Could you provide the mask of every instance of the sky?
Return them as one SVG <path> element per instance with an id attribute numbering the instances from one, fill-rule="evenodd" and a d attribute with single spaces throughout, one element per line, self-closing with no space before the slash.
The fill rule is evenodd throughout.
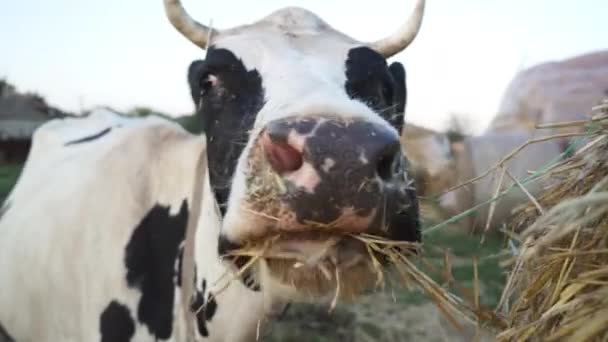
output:
<path id="1" fill-rule="evenodd" d="M 186 70 L 191 61 L 204 56 L 204 52 L 177 33 L 165 18 L 162 0 L 114 0 L 92 1 L 58 0 L 20 0 L 3 3 L 0 18 L 0 77 L 5 77 L 22 91 L 35 91 L 45 96 L 50 104 L 73 112 L 99 105 L 108 105 L 119 110 L 128 110 L 135 106 L 147 106 L 176 115 L 192 112 L 193 107 L 186 81 Z M 406 121 L 436 129 L 444 128 L 451 114 L 464 115 L 472 132 L 480 132 L 489 122 L 498 108 L 503 92 L 518 70 L 543 62 L 562 59 L 596 50 L 608 48 L 608 0 L 428 0 L 421 30 L 414 43 L 390 60 L 402 62 L 407 70 L 408 102 Z M 388 0 L 366 1 L 340 0 L 224 0 L 220 1 L 182 0 L 184 6 L 191 16 L 206 24 L 212 19 L 214 27 L 221 29 L 255 21 L 281 7 L 300 6 L 313 11 L 335 28 L 361 41 L 373 41 L 394 31 L 409 15 L 413 7 L 413 0 Z"/>

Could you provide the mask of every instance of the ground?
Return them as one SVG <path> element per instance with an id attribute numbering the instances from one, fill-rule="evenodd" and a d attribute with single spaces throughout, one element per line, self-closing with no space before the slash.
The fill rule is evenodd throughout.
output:
<path id="1" fill-rule="evenodd" d="M 293 305 L 279 321 L 272 323 L 268 332 L 259 340 L 271 342 L 283 342 L 298 341 L 323 342 L 336 341 L 347 342 L 372 341 L 383 342 L 406 341 L 470 341 L 475 329 L 468 330 L 469 336 L 462 338 L 445 320 L 431 301 L 421 292 L 411 292 L 401 288 L 387 289 L 363 297 L 353 304 L 339 303 L 331 314 L 327 305 Z M 479 257 L 480 299 L 481 303 L 493 308 L 498 301 L 506 277 L 498 264 L 498 260 L 495 256 L 501 250 L 503 242 L 499 237 L 488 236 L 484 244 L 480 244 L 480 237 L 471 236 L 447 227 L 424 237 L 424 242 L 427 247 L 427 259 L 434 265 L 443 267 L 443 249 L 449 249 L 453 276 L 459 284 L 472 289 L 473 270 L 473 256 Z M 0 204 L 8 194 L 23 167 L 16 164 L 0 165 Z M 439 275 L 433 275 L 434 279 L 443 284 L 443 278 Z"/>

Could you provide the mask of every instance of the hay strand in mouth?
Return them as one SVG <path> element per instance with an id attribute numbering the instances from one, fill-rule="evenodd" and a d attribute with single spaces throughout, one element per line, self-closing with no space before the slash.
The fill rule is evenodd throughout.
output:
<path id="1" fill-rule="evenodd" d="M 478 303 L 479 288 L 476 292 L 477 298 L 468 303 L 437 283 L 414 263 L 415 251 L 420 251 L 420 243 L 389 240 L 383 237 L 367 234 L 327 234 L 319 251 L 311 256 L 304 256 L 293 253 L 278 252 L 272 248 L 274 243 L 280 243 L 282 236 L 277 235 L 267 241 L 273 241 L 262 248 L 254 243 L 228 254 L 232 256 L 250 256 L 258 262 L 264 261 L 269 265 L 278 260 L 289 265 L 280 271 L 297 271 L 305 274 L 318 273 L 319 277 L 310 277 L 310 283 L 284 280 L 297 290 L 313 294 L 319 294 L 316 289 L 322 289 L 325 293 L 330 294 L 329 312 L 333 311 L 341 298 L 353 298 L 363 293 L 364 289 L 356 286 L 365 281 L 353 280 L 354 273 L 361 273 L 362 269 L 352 269 L 353 266 L 341 261 L 335 252 L 336 248 L 346 241 L 356 242 L 363 245 L 362 264 L 367 277 L 373 280 L 368 282 L 371 288 L 383 288 L 389 279 L 385 274 L 388 267 L 394 268 L 399 277 L 399 284 L 410 289 L 417 287 L 428 297 L 432 299 L 439 310 L 456 329 L 462 330 L 462 319 L 472 325 L 487 321 L 502 322 L 502 318 L 492 312 L 481 307 Z M 253 267 L 253 261 L 243 267 Z M 314 284 L 322 281 L 324 285 Z M 289 238 L 289 234 L 285 234 L 285 238 Z M 241 267 L 240 274 L 245 271 Z"/>
<path id="2" fill-rule="evenodd" d="M 260 255 L 254 256 L 240 268 L 217 290 L 214 290 L 206 302 L 197 309 L 196 308 L 195 314 L 197 315 L 206 308 L 206 305 L 218 296 L 228 288 L 231 282 L 242 277 L 244 273 L 252 267 L 258 262 L 261 257 Z M 217 285 L 221 279 L 225 278 L 231 271 L 227 270 L 218 280 L 215 285 Z M 273 240 L 271 239 L 265 243 L 262 250 L 262 254 L 267 247 L 271 244 Z"/>

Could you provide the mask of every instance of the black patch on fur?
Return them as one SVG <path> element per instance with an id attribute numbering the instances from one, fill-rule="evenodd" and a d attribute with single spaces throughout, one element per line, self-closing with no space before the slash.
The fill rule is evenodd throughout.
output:
<path id="1" fill-rule="evenodd" d="M 151 209 L 135 229 L 126 247 L 125 263 L 127 270 L 126 278 L 129 287 L 138 289 L 143 293 L 138 305 L 137 320 L 146 325 L 152 335 L 159 339 L 168 339 L 172 332 L 175 289 L 174 279 L 175 273 L 175 265 L 179 247 L 184 238 L 187 221 L 189 215 L 186 200 L 183 200 L 179 213 L 175 216 L 171 216 L 169 207 L 157 205 Z"/>
<path id="2" fill-rule="evenodd" d="M 240 248 L 244 246 L 241 245 L 233 242 L 228 239 L 223 235 L 220 235 L 218 242 L 218 255 L 223 258 L 227 257 L 227 254 L 232 251 Z"/>
<path id="3" fill-rule="evenodd" d="M 231 251 L 238 249 L 242 247 L 242 245 L 237 244 L 227 239 L 224 235 L 220 235 L 218 242 L 218 254 L 222 259 L 232 263 L 239 269 L 240 269 L 246 264 L 250 261 L 251 257 L 247 256 L 228 256 L 227 254 Z M 242 275 L 240 279 L 246 287 L 255 292 L 261 291 L 261 287 L 257 281 L 255 276 L 250 267 Z"/>
<path id="4" fill-rule="evenodd" d="M 65 143 L 65 146 L 74 145 L 92 141 L 100 138 L 109 133 L 112 129 L 112 127 L 108 127 L 98 133 L 82 138 Z"/>
<path id="5" fill-rule="evenodd" d="M 351 98 L 361 100 L 377 112 L 400 132 L 403 125 L 403 115 L 405 107 L 406 96 L 405 77 L 405 70 L 402 64 L 397 62 L 391 64 L 390 69 L 387 65 L 386 59 L 381 55 L 375 51 L 367 47 L 358 47 L 350 50 L 346 62 L 346 77 L 345 88 L 347 93 Z"/>
<path id="6" fill-rule="evenodd" d="M 197 113 L 202 121 L 202 125 L 208 141 L 207 147 L 210 176 L 210 182 L 222 215 L 226 212 L 226 203 L 230 192 L 232 179 L 239 158 L 249 138 L 249 132 L 253 126 L 257 114 L 264 104 L 264 91 L 261 77 L 257 70 L 247 70 L 241 60 L 230 51 L 225 49 L 218 49 L 212 46 L 208 50 L 206 60 L 202 61 L 194 61 L 190 66 L 188 72 L 188 79 L 193 100 L 199 106 Z M 217 85 L 207 91 L 201 96 L 201 82 L 205 82 L 210 74 L 218 78 Z"/>
<path id="7" fill-rule="evenodd" d="M 398 132 L 402 133 L 404 122 L 404 114 L 407 101 L 406 72 L 404 66 L 398 62 L 394 62 L 389 66 L 389 70 L 392 76 L 393 80 L 394 92 L 393 103 L 394 111 L 385 114 L 385 117 L 392 126 L 396 128 Z M 391 114 L 389 118 L 386 114 Z"/>
<path id="8" fill-rule="evenodd" d="M 131 315 L 128 307 L 113 300 L 110 303 L 103 312 L 100 317 L 100 324 L 101 342 L 129 342 L 134 335 L 135 331 L 135 323 Z"/>
<path id="9" fill-rule="evenodd" d="M 261 286 L 258 282 L 257 279 L 251 269 L 248 269 L 243 272 L 241 279 L 244 285 L 249 289 L 255 292 L 257 292 L 261 291 Z"/>
<path id="10" fill-rule="evenodd" d="M 204 70 L 205 62 L 204 60 L 194 60 L 190 65 L 188 69 L 187 76 L 191 94 L 192 99 L 196 109 L 198 109 L 200 103 L 201 97 L 201 77 L 203 77 L 205 72 Z"/>
<path id="11" fill-rule="evenodd" d="M 0 342 L 15 342 L 15 341 L 3 326 L 0 321 Z"/>
<path id="12" fill-rule="evenodd" d="M 211 321 L 216 312 L 217 308 L 217 303 L 214 298 L 212 294 L 208 293 L 206 295 L 206 282 L 204 278 L 202 281 L 202 290 L 197 292 L 194 300 L 191 306 L 191 311 L 196 313 L 198 330 L 200 335 L 205 337 L 209 337 L 209 332 L 206 325 L 206 322 Z"/>

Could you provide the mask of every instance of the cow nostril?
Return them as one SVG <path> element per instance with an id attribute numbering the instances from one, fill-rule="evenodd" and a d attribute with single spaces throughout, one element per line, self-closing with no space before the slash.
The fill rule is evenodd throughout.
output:
<path id="1" fill-rule="evenodd" d="M 271 166 L 279 175 L 300 169 L 303 163 L 302 154 L 286 142 L 275 142 L 268 133 L 264 133 L 262 137 L 262 146 L 267 160 Z"/>
<path id="2" fill-rule="evenodd" d="M 378 175 L 382 180 L 386 182 L 390 181 L 400 172 L 401 168 L 401 164 L 402 156 L 400 146 L 398 142 L 389 146 L 382 152 L 377 160 L 376 171 Z"/>
<path id="3" fill-rule="evenodd" d="M 393 176 L 393 167 L 395 156 L 391 153 L 386 153 L 378 160 L 377 167 L 376 171 L 378 175 L 382 180 L 387 181 L 391 180 Z"/>

